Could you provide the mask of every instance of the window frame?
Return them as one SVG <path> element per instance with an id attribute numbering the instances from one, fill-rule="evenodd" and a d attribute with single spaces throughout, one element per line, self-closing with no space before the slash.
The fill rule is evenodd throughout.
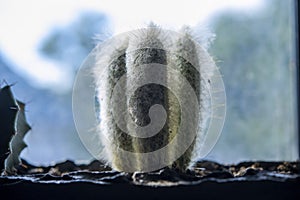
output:
<path id="1" fill-rule="evenodd" d="M 295 0 L 294 2 L 295 6 L 295 33 L 296 31 L 295 38 L 295 62 L 297 75 L 296 79 L 297 83 L 296 81 L 297 87 L 296 85 L 297 91 L 297 122 L 298 140 L 298 159 L 300 159 L 300 86 L 300 74 L 299 57 L 300 59 L 299 50 L 299 21 L 300 23 L 299 16 L 299 0 Z"/>

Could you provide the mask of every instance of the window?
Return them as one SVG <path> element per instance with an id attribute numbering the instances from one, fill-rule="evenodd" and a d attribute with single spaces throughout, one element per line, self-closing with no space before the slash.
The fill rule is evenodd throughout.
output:
<path id="1" fill-rule="evenodd" d="M 37 165 L 48 165 L 54 162 L 60 162 L 66 159 L 80 161 L 92 159 L 81 143 L 75 129 L 72 117 L 71 101 L 72 83 L 75 73 L 83 59 L 94 46 L 92 38 L 99 33 L 98 37 L 104 40 L 111 34 L 106 30 L 113 29 L 112 21 L 116 24 L 115 31 L 121 31 L 139 26 L 130 16 L 123 20 L 129 20 L 124 28 L 122 13 L 130 13 L 130 8 L 134 14 L 144 11 L 145 21 L 156 20 L 163 27 L 174 29 L 184 24 L 193 25 L 200 38 L 206 34 L 197 24 L 204 21 L 207 26 L 216 36 L 209 50 L 216 60 L 222 74 L 225 85 L 227 97 L 227 114 L 224 129 L 218 142 L 213 150 L 206 159 L 212 160 L 223 163 L 235 163 L 245 160 L 282 160 L 291 161 L 299 158 L 298 148 L 299 144 L 297 108 L 297 69 L 295 15 L 295 1 L 291 0 L 284 1 L 276 0 L 254 1 L 216 1 L 202 1 L 202 6 L 197 6 L 198 1 L 191 1 L 185 5 L 188 11 L 201 7 L 206 9 L 191 13 L 205 13 L 207 9 L 212 11 L 196 18 L 191 15 L 177 15 L 177 9 L 183 9 L 180 3 L 174 2 L 174 7 L 167 18 L 163 8 L 152 15 L 137 2 L 137 5 L 142 11 L 124 4 L 128 10 L 117 10 L 116 5 L 112 8 L 104 7 L 100 9 L 106 11 L 101 13 L 92 2 L 77 6 L 84 8 L 84 12 L 77 12 L 77 7 L 68 6 L 68 18 L 65 11 L 59 12 L 45 12 L 41 17 L 39 12 L 31 11 L 32 15 L 27 15 L 30 4 L 26 4 L 26 12 L 15 17 L 9 12 L 0 12 L 1 19 L 6 19 L 0 34 L 0 80 L 4 79 L 10 83 L 18 83 L 12 88 L 17 97 L 26 103 L 28 120 L 32 125 L 32 131 L 25 137 L 28 148 L 23 151 L 22 157 L 31 163 Z M 20 26 L 20 15 L 24 15 L 24 37 L 19 38 L 19 32 L 11 28 Z M 54 10 L 58 7 L 53 3 L 49 3 L 48 10 Z M 14 5 L 2 3 L 4 8 L 15 8 Z M 48 17 L 54 20 L 47 25 Z M 42 10 L 45 5 L 36 4 Z M 40 17 L 34 17 L 35 21 L 31 23 L 34 14 Z"/>
<path id="2" fill-rule="evenodd" d="M 208 158 L 227 163 L 237 162 L 244 160 L 294 160 L 298 159 L 298 145 L 297 112 L 297 69 L 295 19 L 295 1 L 266 1 L 264 5 L 259 9 L 252 13 L 230 12 L 226 12 L 214 18 L 213 23 L 214 30 L 217 36 L 211 50 L 212 54 L 219 60 L 219 66 L 222 74 L 226 89 L 227 101 L 227 113 L 225 125 L 220 139 Z"/>

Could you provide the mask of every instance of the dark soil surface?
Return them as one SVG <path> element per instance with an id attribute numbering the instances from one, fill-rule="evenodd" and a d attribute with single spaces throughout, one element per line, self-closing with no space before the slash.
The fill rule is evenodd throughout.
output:
<path id="1" fill-rule="evenodd" d="M 18 168 L 18 175 L 4 175 L 0 176 L 0 199 L 99 199 L 187 199 L 237 199 L 241 200 L 250 199 L 252 200 L 257 199 L 300 199 L 300 162 L 245 162 L 234 165 L 222 165 L 218 163 L 209 161 L 203 161 L 196 163 L 192 169 L 185 172 L 180 172 L 172 169 L 166 168 L 150 173 L 131 173 L 117 172 L 104 165 L 98 161 L 93 162 L 88 165 L 77 165 L 70 161 L 65 162 L 48 167 L 35 167 L 25 163 Z"/>
<path id="2" fill-rule="evenodd" d="M 23 165 L 18 168 L 18 175 L 2 175 L 0 178 L 0 184 L 12 183 L 21 181 L 39 183 L 60 183 L 85 182 L 99 184 L 126 183 L 136 185 L 162 187 L 171 186 L 199 184 L 204 181 L 214 181 L 218 182 L 239 181 L 252 180 L 257 181 L 261 180 L 284 181 L 292 181 L 300 183 L 300 162 L 245 162 L 234 165 L 222 165 L 218 163 L 209 161 L 201 161 L 195 164 L 193 168 L 185 172 L 181 172 L 170 168 L 166 168 L 150 173 L 127 173 L 115 171 L 98 161 L 94 161 L 87 165 L 76 165 L 73 161 L 68 161 L 48 167 L 35 167 L 23 161 Z"/>

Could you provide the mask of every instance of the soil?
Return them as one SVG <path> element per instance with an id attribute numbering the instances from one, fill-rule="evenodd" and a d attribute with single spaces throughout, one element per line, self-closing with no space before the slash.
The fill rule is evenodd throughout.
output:
<path id="1" fill-rule="evenodd" d="M 166 168 L 150 173 L 130 173 L 118 172 L 113 170 L 99 161 L 94 161 L 87 165 L 76 165 L 73 161 L 68 161 L 47 167 L 35 167 L 23 161 L 23 165 L 18 167 L 18 175 L 4 175 L 0 176 L 0 196 L 5 196 L 5 199 L 112 199 L 162 199 L 175 198 L 201 199 L 205 198 L 214 199 L 278 199 L 299 199 L 300 195 L 300 162 L 245 162 L 234 165 L 224 165 L 210 161 L 201 161 L 195 164 L 193 168 L 185 172 L 181 172 L 170 168 Z"/>
<path id="2" fill-rule="evenodd" d="M 132 173 L 118 172 L 113 170 L 99 161 L 94 161 L 87 165 L 76 165 L 73 161 L 68 161 L 47 167 L 37 167 L 23 161 L 18 170 L 18 175 L 10 175 L 10 176 L 3 174 L 0 178 L 0 184 L 4 184 L 8 182 L 21 181 L 30 181 L 36 183 L 50 183 L 57 182 L 61 183 L 80 182 L 89 182 L 97 184 L 126 183 L 145 186 L 154 186 L 158 187 L 184 185 L 199 184 L 204 181 L 213 180 L 217 182 L 248 180 L 263 180 L 284 181 L 288 180 L 298 182 L 300 181 L 300 162 L 243 162 L 236 165 L 223 165 L 216 162 L 208 161 L 199 161 L 190 169 L 185 172 L 183 172 L 173 169 L 167 167 L 157 171 L 149 173 Z"/>

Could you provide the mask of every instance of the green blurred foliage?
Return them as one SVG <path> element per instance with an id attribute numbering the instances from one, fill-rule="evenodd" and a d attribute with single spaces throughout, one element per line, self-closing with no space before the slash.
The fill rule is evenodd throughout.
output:
<path id="1" fill-rule="evenodd" d="M 296 82 L 294 40 L 294 9 L 292 0 L 286 1 L 274 0 L 272 1 L 267 1 L 262 9 L 254 13 L 230 12 L 224 13 L 214 18 L 213 23 L 214 30 L 217 36 L 211 50 L 212 54 L 217 60 L 222 74 L 226 89 L 227 101 L 227 115 L 225 124 L 221 138 L 211 155 L 218 160 L 225 162 L 236 162 L 242 160 L 293 160 L 297 159 L 297 140 L 295 120 L 296 112 L 296 106 L 295 102 L 296 96 Z"/>
<path id="2" fill-rule="evenodd" d="M 97 12 L 87 11 L 82 13 L 72 22 L 66 26 L 62 27 L 54 27 L 53 31 L 48 34 L 42 42 L 39 49 L 42 55 L 48 58 L 58 61 L 71 67 L 77 69 L 88 54 L 94 47 L 97 41 L 97 39 L 100 40 L 104 39 L 105 35 L 104 34 L 107 29 L 108 22 L 106 16 Z"/>
<path id="3" fill-rule="evenodd" d="M 97 42 L 104 39 L 109 36 L 108 29 L 108 17 L 102 13 L 91 11 L 86 11 L 78 14 L 76 18 L 68 24 L 54 27 L 41 41 L 39 47 L 39 51 L 46 59 L 50 59 L 56 62 L 59 67 L 67 68 L 70 78 L 74 79 L 78 69 L 86 57 L 95 46 Z M 48 149 L 49 155 L 45 156 L 47 159 L 41 158 L 35 159 L 34 162 L 49 162 L 48 157 L 55 158 L 58 160 L 66 159 L 81 160 L 89 160 L 93 158 L 91 156 L 87 151 L 83 145 L 77 133 L 73 119 L 72 106 L 72 87 L 66 93 L 60 94 L 51 94 L 50 98 L 42 95 L 38 98 L 45 98 L 44 102 L 48 102 L 51 99 L 50 107 L 46 110 L 42 118 L 39 116 L 39 123 L 44 122 L 44 127 L 55 124 L 54 129 L 42 131 L 51 136 L 50 140 L 46 141 L 44 146 L 49 145 Z M 28 144 L 33 149 L 35 146 L 38 150 L 38 144 Z M 49 118 L 45 118 L 46 115 L 52 118 L 49 124 Z M 33 127 L 33 131 L 35 131 L 35 127 Z M 29 155 L 29 159 L 33 160 Z M 61 154 L 64 152 L 63 157 Z"/>

